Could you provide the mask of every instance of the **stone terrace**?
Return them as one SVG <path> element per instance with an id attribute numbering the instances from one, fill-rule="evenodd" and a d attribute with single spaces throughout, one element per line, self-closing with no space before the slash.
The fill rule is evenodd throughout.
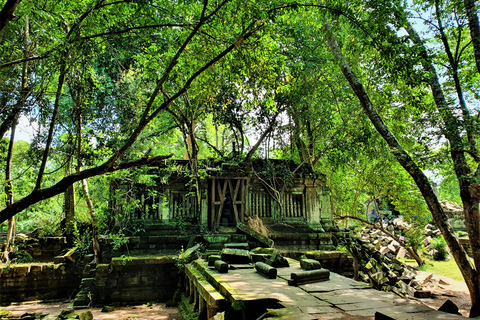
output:
<path id="1" fill-rule="evenodd" d="M 358 282 L 332 272 L 328 281 L 304 284 L 297 287 L 289 286 L 287 282 L 291 274 L 302 270 L 298 261 L 289 258 L 290 268 L 278 268 L 278 277 L 274 279 L 267 279 L 245 265 L 235 266 L 235 270 L 230 270 L 226 273 L 220 273 L 209 267 L 206 262 L 199 260 L 194 261 L 195 267 L 216 290 L 215 295 L 219 293 L 238 310 L 243 308 L 243 319 L 250 319 L 258 308 L 257 304 L 268 308 L 268 313 L 264 319 L 293 319 L 297 320 L 310 319 L 409 319 L 417 320 L 446 319 L 462 319 L 462 317 L 437 311 L 410 300 L 400 298 L 394 294 L 375 290 L 364 283 Z"/>

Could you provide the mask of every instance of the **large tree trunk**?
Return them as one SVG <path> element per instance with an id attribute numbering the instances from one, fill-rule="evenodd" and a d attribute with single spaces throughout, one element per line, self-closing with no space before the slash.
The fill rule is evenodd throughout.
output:
<path id="1" fill-rule="evenodd" d="M 19 114 L 28 95 L 27 93 L 28 79 L 28 62 L 24 62 L 22 68 L 22 82 L 19 103 L 17 103 L 16 108 L 9 116 L 12 116 L 11 123 L 11 132 L 6 162 L 5 179 L 6 183 L 5 187 L 6 199 L 6 208 L 10 207 L 13 203 L 13 185 L 11 179 L 11 169 L 12 165 L 13 149 L 15 138 L 16 125 L 18 120 Z M 9 253 L 15 237 L 15 217 L 10 217 L 8 220 L 7 235 L 5 250 L 2 256 L 2 262 L 9 262 Z M 28 16 L 25 16 L 24 56 L 26 59 L 29 55 L 29 21 Z M 13 2 L 9 0 L 5 6 Z M 3 137 L 3 133 L 1 133 L 0 138 Z"/>
<path id="2" fill-rule="evenodd" d="M 92 222 L 92 238 L 95 261 L 98 264 L 102 262 L 101 253 L 101 249 L 99 239 L 98 225 L 95 212 L 94 207 L 89 194 L 87 181 L 85 178 L 82 182 L 82 186 L 85 197 L 85 199 L 90 215 Z"/>
<path id="3" fill-rule="evenodd" d="M 77 141 L 75 153 L 76 154 L 77 162 L 76 173 L 80 175 L 83 165 L 81 156 L 82 148 L 83 135 L 82 130 L 82 100 L 81 96 L 80 91 L 75 95 L 73 90 L 71 90 L 71 95 L 74 102 L 75 107 L 72 116 L 72 120 L 76 125 L 76 133 Z M 101 249 L 99 239 L 98 225 L 95 210 L 89 192 L 87 179 L 82 179 L 81 182 L 83 192 L 85 197 L 85 201 L 90 215 L 92 228 L 92 242 L 95 260 L 96 264 L 102 263 L 101 254 Z"/>
<path id="4" fill-rule="evenodd" d="M 15 17 L 14 13 L 18 5 L 20 4 L 21 0 L 7 0 L 7 1 L 2 9 L 0 13 L 0 33 L 10 21 L 15 18 Z"/>
<path id="5" fill-rule="evenodd" d="M 454 234 L 454 240 L 446 236 L 439 225 L 439 228 L 444 236 L 446 241 L 450 248 L 453 256 L 459 266 L 466 283 L 469 289 L 472 302 L 472 308 L 470 312 L 470 317 L 474 317 L 480 315 L 480 285 L 478 267 L 480 263 L 480 216 L 478 208 L 480 197 L 480 183 L 472 183 L 472 173 L 470 168 L 467 163 L 463 148 L 463 142 L 460 136 L 461 127 L 458 120 L 452 112 L 443 93 L 438 76 L 434 67 L 431 63 L 428 55 L 419 36 L 410 25 L 406 29 L 413 41 L 420 49 L 424 59 L 422 63 L 424 69 L 430 76 L 430 85 L 435 102 L 445 125 L 445 135 L 450 144 L 450 152 L 460 189 L 460 196 L 462 200 L 465 218 L 465 223 L 469 239 L 473 254 L 474 265 L 472 265 L 465 251 L 455 250 L 450 246 L 459 241 Z M 477 160 L 476 150 L 470 150 Z M 473 177 L 478 181 L 478 176 Z"/>
<path id="6" fill-rule="evenodd" d="M 64 194 L 64 203 L 63 214 L 61 223 L 61 227 L 63 231 L 63 233 L 66 238 L 68 244 L 73 246 L 74 230 L 75 208 L 75 185 L 73 184 L 67 188 Z M 65 173 L 67 175 L 71 174 L 71 158 L 67 162 Z"/>
<path id="7" fill-rule="evenodd" d="M 343 74 L 350 84 L 361 104 L 364 111 L 376 129 L 387 143 L 399 163 L 413 178 L 422 194 L 432 215 L 434 221 L 442 233 L 462 274 L 469 289 L 472 302 L 472 308 L 470 312 L 471 317 L 477 316 L 480 309 L 479 301 L 480 287 L 478 272 L 472 264 L 465 250 L 460 244 L 458 239 L 454 233 L 453 229 L 448 223 L 447 217 L 436 196 L 427 177 L 425 175 L 403 148 L 393 134 L 380 117 L 375 108 L 370 100 L 368 95 L 362 84 L 345 59 L 332 33 L 330 26 L 326 25 L 325 32 L 329 45 L 335 57 L 338 61 Z M 462 159 L 463 154 L 459 155 L 452 144 L 462 140 L 455 136 L 455 131 L 459 131 L 454 120 L 445 110 L 439 108 L 449 131 L 447 138 L 455 141 L 450 141 L 452 150 L 452 159 L 454 161 L 458 177 L 458 170 L 465 170 L 463 166 Z M 472 244 L 478 240 L 479 236 L 479 228 L 474 233 L 469 230 L 469 234 Z M 467 220 L 472 216 L 466 212 L 473 211 L 469 202 L 465 208 L 465 201 L 464 206 L 466 214 L 466 219 L 467 229 L 469 229 L 469 223 Z M 438 88 L 432 88 L 434 95 Z M 435 96 L 435 101 L 440 100 L 440 97 Z M 459 178 L 461 187 L 464 182 Z M 466 194 L 461 193 L 462 200 Z M 472 246 L 475 256 L 475 248 Z M 430 74 L 437 75 L 433 73 L 429 70 Z M 461 144 L 456 147 L 460 148 Z M 480 254 L 477 250 L 477 255 Z"/>
<path id="8" fill-rule="evenodd" d="M 480 160 L 477 154 L 476 147 L 476 142 L 474 134 L 475 129 L 474 126 L 474 122 L 467 107 L 460 81 L 458 70 L 458 66 L 459 64 L 451 50 L 449 42 L 443 24 L 439 0 L 435 0 L 435 5 L 438 28 L 444 48 L 446 54 L 450 65 L 451 74 L 454 81 L 456 93 L 457 93 L 458 101 L 463 117 L 463 121 L 465 124 L 465 128 L 470 146 L 469 145 L 470 154 L 477 162 Z M 415 37 L 415 41 L 417 45 L 420 45 L 419 37 Z M 410 27 L 410 32 L 413 36 L 413 29 Z M 433 69 L 433 65 L 427 68 L 429 69 Z M 460 50 L 458 47 L 456 51 Z"/>
<path id="9" fill-rule="evenodd" d="M 464 0 L 464 4 L 469 24 L 470 33 L 474 49 L 474 53 L 476 65 L 479 72 L 480 72 L 480 26 L 476 8 L 475 7 L 475 0 Z"/>
<path id="10" fill-rule="evenodd" d="M 6 199 L 6 206 L 8 207 L 13 204 L 13 187 L 11 179 L 11 169 L 12 161 L 13 149 L 15 134 L 16 125 L 14 124 L 11 129 L 10 141 L 7 154 L 5 176 L 6 183 L 5 187 Z M 9 254 L 12 248 L 10 247 L 13 245 L 15 234 L 15 217 L 11 217 L 8 221 L 7 236 L 5 248 L 2 257 L 2 262 L 9 262 Z"/>

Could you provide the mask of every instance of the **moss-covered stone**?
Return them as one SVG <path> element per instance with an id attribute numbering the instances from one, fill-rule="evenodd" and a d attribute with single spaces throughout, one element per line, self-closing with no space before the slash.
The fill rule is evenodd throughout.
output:
<path id="1" fill-rule="evenodd" d="M 110 306 L 104 306 L 101 311 L 102 312 L 108 313 L 109 312 L 113 312 L 115 310 L 114 307 Z"/>
<path id="2" fill-rule="evenodd" d="M 9 311 L 5 309 L 1 308 L 0 309 L 0 318 L 3 318 L 12 316 L 12 313 Z"/>
<path id="3" fill-rule="evenodd" d="M 287 260 L 282 256 L 278 253 L 274 253 L 265 263 L 275 268 L 285 267 L 289 267 L 289 264 Z"/>
<path id="4" fill-rule="evenodd" d="M 78 319 L 81 320 L 92 320 L 93 318 L 93 313 L 92 315 L 91 311 L 88 311 L 84 312 L 78 314 Z"/>

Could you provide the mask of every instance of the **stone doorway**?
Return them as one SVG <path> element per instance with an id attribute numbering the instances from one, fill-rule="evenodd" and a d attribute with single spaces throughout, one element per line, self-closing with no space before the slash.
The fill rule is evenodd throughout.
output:
<path id="1" fill-rule="evenodd" d="M 235 225 L 239 222 L 243 222 L 245 218 L 246 196 L 248 177 L 211 177 L 209 182 L 210 210 L 209 223 L 210 229 L 214 231 L 218 229 L 220 225 L 227 226 Z"/>

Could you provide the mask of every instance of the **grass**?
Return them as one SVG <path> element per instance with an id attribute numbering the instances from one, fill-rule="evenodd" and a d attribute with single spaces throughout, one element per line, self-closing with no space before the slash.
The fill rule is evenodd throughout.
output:
<path id="1" fill-rule="evenodd" d="M 418 267 L 418 270 L 443 275 L 458 281 L 464 281 L 460 270 L 455 262 L 453 258 L 445 261 L 432 261 L 428 260 L 423 266 Z"/>

